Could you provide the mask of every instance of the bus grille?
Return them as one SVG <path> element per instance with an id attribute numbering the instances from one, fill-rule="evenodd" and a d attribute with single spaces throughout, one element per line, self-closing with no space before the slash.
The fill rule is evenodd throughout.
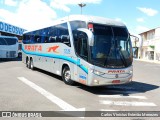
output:
<path id="1" fill-rule="evenodd" d="M 9 53 L 9 57 L 16 57 L 15 54 L 16 56 L 16 51 L 10 51 Z"/>

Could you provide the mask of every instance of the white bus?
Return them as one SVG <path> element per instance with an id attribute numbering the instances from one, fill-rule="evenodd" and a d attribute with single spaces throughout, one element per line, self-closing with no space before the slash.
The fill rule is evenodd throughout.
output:
<path id="1" fill-rule="evenodd" d="M 52 26 L 36 30 L 29 31 L 24 33 L 23 37 L 22 54 L 22 59 L 28 68 L 34 69 L 36 67 L 55 74 L 62 76 L 63 81 L 67 84 L 71 85 L 75 82 L 78 82 L 88 86 L 99 86 L 115 84 L 123 84 L 132 81 L 132 76 L 133 72 L 132 63 L 133 59 L 131 42 L 129 33 L 126 27 L 123 23 L 119 22 L 109 19 L 99 17 L 91 16 L 72 15 L 60 20 L 53 22 Z"/>
<path id="2" fill-rule="evenodd" d="M 17 37 L 5 36 L 0 36 L 0 58 L 14 58 L 18 57 L 18 38 Z"/>

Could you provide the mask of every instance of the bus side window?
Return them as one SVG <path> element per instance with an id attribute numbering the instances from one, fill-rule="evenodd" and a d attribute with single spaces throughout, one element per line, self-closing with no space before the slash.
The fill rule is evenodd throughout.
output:
<path id="1" fill-rule="evenodd" d="M 82 32 L 78 32 L 77 36 L 74 36 L 74 41 L 76 53 L 82 58 L 87 61 L 88 61 L 88 39 L 86 38 L 88 38 L 86 34 L 87 33 Z"/>
<path id="2" fill-rule="evenodd" d="M 33 35 L 31 35 L 29 36 L 30 40 L 30 43 L 34 43 L 34 39 L 35 40 Z"/>
<path id="3" fill-rule="evenodd" d="M 49 41 L 48 42 L 48 38 L 47 35 L 44 39 L 44 43 L 48 43 Z"/>
<path id="4" fill-rule="evenodd" d="M 60 37 L 56 37 L 56 42 L 61 42 L 61 38 Z"/>
<path id="5" fill-rule="evenodd" d="M 37 43 L 41 43 L 41 40 L 39 36 L 36 41 Z"/>
<path id="6" fill-rule="evenodd" d="M 49 42 L 52 43 L 56 42 L 56 37 L 50 36 L 49 38 Z"/>
<path id="7" fill-rule="evenodd" d="M 67 46 L 71 47 L 70 37 L 69 36 L 68 27 L 67 23 L 64 23 L 56 26 L 57 30 L 57 37 L 58 35 L 56 43 L 57 42 L 62 42 L 62 43 L 67 45 Z"/>
<path id="8" fill-rule="evenodd" d="M 27 40 L 26 39 L 26 34 L 23 34 L 23 39 L 22 39 L 24 44 L 26 44 Z"/>
<path id="9" fill-rule="evenodd" d="M 30 42 L 29 35 L 27 34 L 25 35 L 24 36 L 24 42 L 25 44 L 29 44 Z"/>
<path id="10" fill-rule="evenodd" d="M 40 43 L 41 41 L 40 36 L 37 36 L 36 34 L 35 38 L 34 43 Z"/>

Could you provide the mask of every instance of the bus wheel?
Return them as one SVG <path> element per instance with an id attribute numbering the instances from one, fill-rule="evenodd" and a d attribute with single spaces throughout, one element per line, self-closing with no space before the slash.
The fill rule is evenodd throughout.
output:
<path id="1" fill-rule="evenodd" d="M 74 81 L 71 80 L 71 72 L 68 66 L 65 66 L 62 72 L 62 78 L 65 84 L 72 85 L 74 84 Z"/>
<path id="2" fill-rule="evenodd" d="M 30 63 L 28 57 L 26 60 L 26 67 L 29 68 Z"/>
<path id="3" fill-rule="evenodd" d="M 31 58 L 30 63 L 30 69 L 34 70 L 33 58 L 32 60 Z"/>

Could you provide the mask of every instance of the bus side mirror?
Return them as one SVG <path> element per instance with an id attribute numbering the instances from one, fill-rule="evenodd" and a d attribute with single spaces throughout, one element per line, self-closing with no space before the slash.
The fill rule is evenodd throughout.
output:
<path id="1" fill-rule="evenodd" d="M 94 37 L 93 33 L 89 30 L 85 28 L 80 28 L 76 30 L 81 31 L 87 34 L 89 45 L 89 46 L 93 46 L 94 44 Z"/>

